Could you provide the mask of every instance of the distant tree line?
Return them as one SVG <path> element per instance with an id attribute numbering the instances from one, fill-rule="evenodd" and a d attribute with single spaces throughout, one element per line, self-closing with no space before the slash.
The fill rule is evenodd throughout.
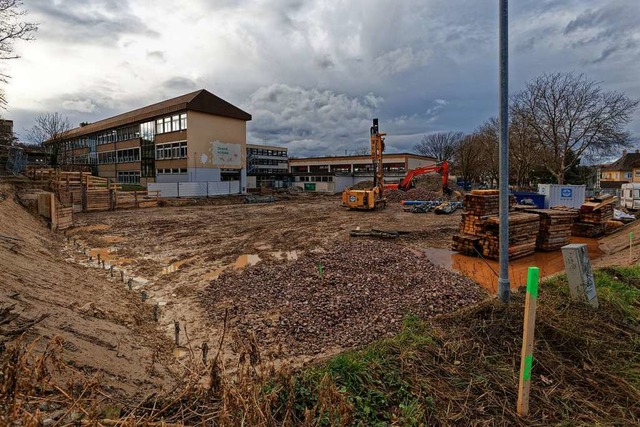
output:
<path id="1" fill-rule="evenodd" d="M 527 187 L 539 182 L 582 183 L 589 177 L 590 169 L 580 163 L 585 159 L 594 159 L 603 154 L 611 155 L 616 150 L 630 145 L 632 141 L 629 132 L 625 129 L 640 101 L 630 98 L 619 92 L 602 90 L 597 82 L 591 81 L 584 76 L 570 73 L 554 73 L 543 75 L 527 83 L 522 91 L 512 97 L 510 109 L 509 140 L 510 184 L 522 187 Z M 469 134 L 458 132 L 441 132 L 427 135 L 413 148 L 415 153 L 449 161 L 455 174 L 465 180 L 491 184 L 498 181 L 498 152 L 499 130 L 498 120 L 494 117 L 487 120 Z"/>

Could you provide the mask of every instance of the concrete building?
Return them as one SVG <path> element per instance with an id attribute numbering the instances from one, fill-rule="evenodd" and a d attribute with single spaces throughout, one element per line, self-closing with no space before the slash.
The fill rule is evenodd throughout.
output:
<path id="1" fill-rule="evenodd" d="M 148 185 L 154 183 L 241 181 L 241 187 L 246 187 L 246 122 L 251 120 L 251 115 L 203 89 L 102 120 L 73 129 L 66 134 L 58 157 L 60 164 L 70 166 L 91 165 L 94 174 L 113 179 L 120 183 Z"/>
<path id="2" fill-rule="evenodd" d="M 337 193 L 359 182 L 373 179 L 373 164 L 370 156 L 366 155 L 356 156 L 318 157 L 294 159 L 289 159 L 289 169 L 294 181 L 294 185 L 303 188 L 308 191 L 315 191 Z M 418 167 L 436 164 L 437 159 L 430 157 L 407 153 L 400 153 L 383 155 L 383 169 L 385 181 L 389 183 L 399 182 L 409 171 Z"/>
<path id="3" fill-rule="evenodd" d="M 288 151 L 286 147 L 272 146 L 251 144 L 247 144 L 246 152 L 247 166 L 247 188 L 282 188 L 289 180 Z"/>

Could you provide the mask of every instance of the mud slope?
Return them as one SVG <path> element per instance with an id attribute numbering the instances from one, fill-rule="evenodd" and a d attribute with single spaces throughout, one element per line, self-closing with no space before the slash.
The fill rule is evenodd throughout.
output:
<path id="1" fill-rule="evenodd" d="M 0 326 L 0 343 L 9 346 L 20 337 L 16 332 L 33 320 L 48 316 L 27 331 L 22 339 L 31 342 L 38 339 L 37 349 L 42 350 L 47 343 L 59 336 L 64 340 L 63 360 L 69 365 L 90 374 L 101 370 L 104 374 L 101 380 L 103 385 L 131 395 L 169 387 L 173 382 L 168 370 L 162 364 L 171 360 L 166 356 L 171 350 L 162 334 L 158 332 L 153 321 L 151 308 L 142 304 L 138 297 L 128 293 L 123 285 L 109 280 L 104 272 L 65 261 L 63 240 L 49 231 L 45 225 L 25 211 L 14 199 L 11 188 L 0 183 L 0 310 L 10 308 L 18 317 Z"/>

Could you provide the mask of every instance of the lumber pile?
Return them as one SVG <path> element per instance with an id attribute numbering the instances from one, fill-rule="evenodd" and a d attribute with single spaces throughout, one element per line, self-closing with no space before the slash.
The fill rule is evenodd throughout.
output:
<path id="1" fill-rule="evenodd" d="M 579 218 L 573 227 L 572 234 L 576 236 L 595 238 L 604 235 L 606 230 L 606 223 L 613 219 L 615 198 L 612 195 L 607 194 L 592 198 L 581 206 L 579 210 Z"/>
<path id="2" fill-rule="evenodd" d="M 473 256 L 480 254 L 493 258 L 497 258 L 497 239 L 494 243 L 493 235 L 489 230 L 489 224 L 494 222 L 498 223 L 497 215 L 499 211 L 499 194 L 498 190 L 474 190 L 470 193 L 465 195 L 464 210 L 459 228 L 460 234 L 453 236 L 452 249 L 463 254 Z M 513 227 L 516 235 L 520 228 L 519 220 L 523 218 L 514 213 Z M 509 201 L 511 207 L 515 204 L 515 198 L 511 197 Z M 533 249 L 535 249 L 535 232 L 533 238 Z M 510 230 L 512 225 L 510 213 Z M 515 250 L 514 253 L 519 253 L 519 250 Z M 487 244 L 487 240 L 492 241 Z"/>
<path id="3" fill-rule="evenodd" d="M 511 260 L 533 254 L 536 247 L 536 239 L 540 226 L 540 217 L 536 214 L 517 212 L 513 212 L 509 214 L 509 256 Z M 482 246 L 482 255 L 488 258 L 497 259 L 499 255 L 499 217 L 493 216 L 486 219 L 486 234 Z"/>
<path id="4" fill-rule="evenodd" d="M 536 248 L 545 251 L 552 251 L 560 249 L 564 245 L 569 244 L 569 240 L 572 232 L 572 227 L 578 216 L 577 210 L 571 209 L 559 209 L 554 208 L 550 209 L 526 209 L 525 212 L 539 215 L 540 219 L 540 226 L 536 241 Z"/>
<path id="5" fill-rule="evenodd" d="M 475 235 L 465 234 L 458 235 L 454 235 L 453 238 L 452 250 L 456 251 L 465 255 L 474 256 L 482 252 L 482 247 L 483 237 Z"/>

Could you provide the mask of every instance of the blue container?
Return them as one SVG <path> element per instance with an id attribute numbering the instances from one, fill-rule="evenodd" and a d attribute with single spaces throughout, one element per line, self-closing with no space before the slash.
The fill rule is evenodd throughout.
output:
<path id="1" fill-rule="evenodd" d="M 537 208 L 544 209 L 545 207 L 545 195 L 536 193 L 528 192 L 513 192 L 518 204 L 534 204 Z"/>

